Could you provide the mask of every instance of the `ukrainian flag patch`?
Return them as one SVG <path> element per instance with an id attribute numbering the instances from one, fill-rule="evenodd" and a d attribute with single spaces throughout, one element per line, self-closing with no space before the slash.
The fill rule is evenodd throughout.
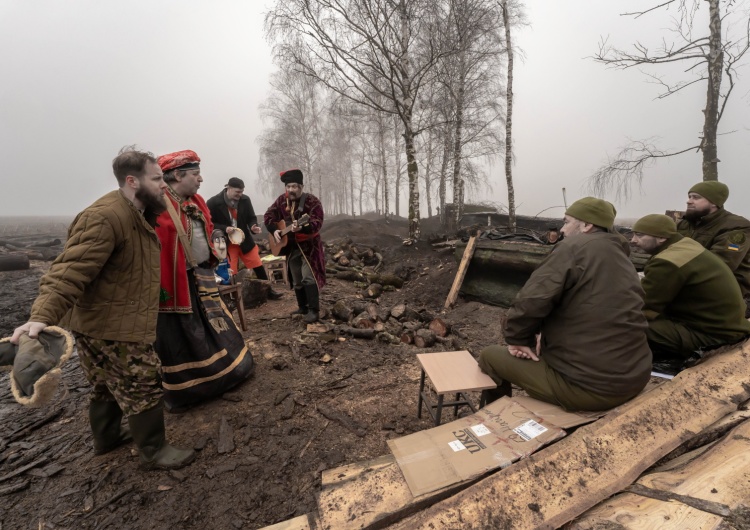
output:
<path id="1" fill-rule="evenodd" d="M 732 251 L 739 251 L 740 249 L 739 245 L 732 243 L 730 243 L 727 248 Z"/>

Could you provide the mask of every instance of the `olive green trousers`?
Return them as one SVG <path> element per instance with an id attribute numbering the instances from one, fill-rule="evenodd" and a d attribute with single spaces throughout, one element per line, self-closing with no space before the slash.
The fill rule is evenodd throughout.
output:
<path id="1" fill-rule="evenodd" d="M 608 410 L 628 401 L 635 396 L 620 396 L 602 395 L 583 388 L 567 380 L 563 376 L 548 365 L 542 356 L 539 361 L 519 358 L 511 355 L 506 347 L 497 345 L 485 348 L 481 351 L 478 363 L 481 369 L 487 374 L 500 386 L 505 382 L 509 382 L 523 389 L 533 398 L 554 404 L 571 411 L 581 410 L 592 411 Z"/>

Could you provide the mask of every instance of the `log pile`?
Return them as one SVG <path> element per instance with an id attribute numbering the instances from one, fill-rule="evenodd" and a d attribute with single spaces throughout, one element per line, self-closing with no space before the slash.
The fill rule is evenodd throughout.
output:
<path id="1" fill-rule="evenodd" d="M 63 248 L 63 244 L 61 240 L 56 238 L 52 239 L 46 236 L 24 236 L 20 237 L 8 237 L 0 240 L 0 271 L 22 270 L 29 268 L 29 260 L 48 261 L 52 261 L 59 255 Z"/>
<path id="2" fill-rule="evenodd" d="M 404 278 L 394 274 L 383 274 L 379 272 L 383 266 L 383 257 L 377 248 L 354 244 L 350 238 L 342 239 L 327 244 L 328 260 L 326 266 L 326 274 L 342 280 L 354 282 L 354 284 L 362 289 L 362 297 L 370 299 L 377 299 L 384 292 L 402 288 L 404 282 Z"/>
<path id="3" fill-rule="evenodd" d="M 375 339 L 392 344 L 408 344 L 423 348 L 428 348 L 439 344 L 442 349 L 463 349 L 458 339 L 467 337 L 451 323 L 427 309 L 417 310 L 401 302 L 389 308 L 369 300 L 356 300 L 340 299 L 330 309 L 330 317 L 334 319 L 335 325 L 326 327 L 314 326 L 307 331 L 318 333 L 334 332 L 341 335 L 364 339 Z"/>

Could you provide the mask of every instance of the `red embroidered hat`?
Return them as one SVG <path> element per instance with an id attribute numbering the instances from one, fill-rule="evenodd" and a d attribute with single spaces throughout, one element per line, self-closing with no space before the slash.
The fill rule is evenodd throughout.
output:
<path id="1" fill-rule="evenodd" d="M 194 151 L 190 150 L 184 150 L 160 156 L 157 161 L 157 162 L 162 170 L 164 172 L 174 169 L 194 169 L 199 167 L 200 159 Z"/>

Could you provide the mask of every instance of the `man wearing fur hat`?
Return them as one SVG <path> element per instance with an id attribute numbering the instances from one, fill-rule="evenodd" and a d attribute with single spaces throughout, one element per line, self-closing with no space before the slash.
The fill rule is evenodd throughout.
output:
<path id="1" fill-rule="evenodd" d="M 287 237 L 288 242 L 281 252 L 287 257 L 287 266 L 299 308 L 292 314 L 302 314 L 306 323 L 313 323 L 319 319 L 319 293 L 326 283 L 325 270 L 325 257 L 323 245 L 319 233 L 323 225 L 324 213 L 320 200 L 312 194 L 303 191 L 303 172 L 297 168 L 279 173 L 280 177 L 285 186 L 285 193 L 279 196 L 264 214 L 264 225 L 277 243 L 281 241 L 279 224 L 282 220 L 292 231 Z M 304 215 L 308 215 L 308 221 L 302 225 L 298 220 Z"/>
<path id="2" fill-rule="evenodd" d="M 244 194 L 245 183 L 237 177 L 232 177 L 220 193 L 210 198 L 207 203 L 215 229 L 220 230 L 227 235 L 227 252 L 231 270 L 237 274 L 240 259 L 248 270 L 253 270 L 258 278 L 262 280 L 268 280 L 267 273 L 263 267 L 259 254 L 259 249 L 251 235 L 261 233 L 261 229 L 257 224 L 257 218 L 250 198 Z M 269 293 L 269 299 L 280 299 L 283 295 L 271 289 Z M 240 243 L 234 243 L 235 238 Z"/>
<path id="3" fill-rule="evenodd" d="M 498 391 L 487 392 L 489 399 L 511 394 L 511 383 L 523 388 L 531 397 L 559 405 L 569 410 L 604 410 L 620 405 L 638 394 L 650 379 L 651 356 L 646 339 L 647 324 L 643 312 L 643 294 L 638 277 L 619 234 L 611 233 L 616 211 L 609 202 L 588 196 L 573 203 L 566 212 L 562 232 L 565 236 L 532 274 L 508 310 L 504 331 L 507 347 L 491 346 L 480 352 L 479 367 L 498 383 Z"/>
<path id="4" fill-rule="evenodd" d="M 750 323 L 744 318 L 745 306 L 740 289 L 731 272 L 718 256 L 706 249 L 697 242 L 678 234 L 674 221 L 665 215 L 651 214 L 639 219 L 633 226 L 633 244 L 651 256 L 644 269 L 643 287 L 645 292 L 645 304 L 644 313 L 649 322 L 648 340 L 656 360 L 686 360 L 694 354 L 724 344 L 740 341 L 750 333 Z"/>
<path id="5" fill-rule="evenodd" d="M 746 305 L 745 318 L 750 317 L 750 221 L 742 216 L 733 214 L 724 209 L 724 205 L 729 195 L 729 189 L 725 184 L 717 181 L 704 181 L 696 184 L 689 190 L 686 211 L 684 216 L 677 226 L 678 233 L 686 237 L 690 237 L 715 254 L 728 265 L 740 286 Z"/>
<path id="6" fill-rule="evenodd" d="M 48 326 L 53 326 L 64 320 L 63 326 L 73 331 L 83 372 L 93 387 L 90 397 L 89 414 L 95 453 L 102 454 L 135 439 L 143 468 L 175 469 L 190 463 L 195 455 L 193 450 L 176 448 L 166 442 L 158 358 L 153 348 L 159 300 L 160 245 L 154 228 L 157 216 L 165 209 L 162 172 L 153 154 L 131 148 L 123 148 L 113 162 L 113 171 L 120 189 L 108 193 L 79 214 L 71 224 L 65 248 L 40 281 L 39 295 L 32 307 L 30 321 L 15 330 L 11 342 L 16 343 L 35 338 Z M 127 418 L 130 431 L 121 426 L 123 415 Z"/>

